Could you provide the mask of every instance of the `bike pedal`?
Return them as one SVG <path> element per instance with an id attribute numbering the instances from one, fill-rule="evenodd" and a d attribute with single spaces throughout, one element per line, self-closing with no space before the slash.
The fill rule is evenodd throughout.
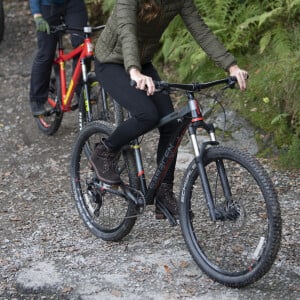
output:
<path id="1" fill-rule="evenodd" d="M 121 185 L 114 184 L 116 185 L 111 185 L 104 183 L 102 183 L 102 187 L 103 189 L 114 190 L 118 190 L 120 186 Z"/>
<path id="2" fill-rule="evenodd" d="M 56 108 L 51 108 L 53 109 L 48 110 L 42 115 L 39 117 L 44 117 L 42 116 L 47 117 L 48 117 L 54 114 L 54 113 L 58 113 L 57 112 Z"/>

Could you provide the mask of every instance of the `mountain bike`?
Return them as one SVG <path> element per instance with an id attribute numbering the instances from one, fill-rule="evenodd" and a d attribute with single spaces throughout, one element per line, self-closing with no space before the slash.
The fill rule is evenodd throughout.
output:
<path id="1" fill-rule="evenodd" d="M 49 87 L 48 101 L 46 103 L 46 113 L 35 119 L 40 130 L 47 135 L 53 135 L 60 127 L 64 113 L 72 111 L 78 108 L 79 110 L 78 118 L 80 131 L 84 127 L 86 123 L 99 119 L 105 120 L 113 123 L 122 121 L 122 108 L 105 92 L 100 84 L 97 80 L 94 72 L 88 70 L 93 59 L 93 46 L 91 37 L 92 33 L 103 29 L 105 25 L 94 27 L 87 26 L 82 28 L 72 27 L 60 23 L 60 25 L 51 27 L 51 34 L 58 34 L 58 40 L 57 55 L 53 62 L 50 82 Z M 82 44 L 66 53 L 64 49 L 64 43 L 63 36 L 69 32 L 77 34 L 73 32 L 84 32 L 84 40 Z M 79 58 L 68 84 L 66 66 L 66 62 L 78 56 Z M 78 85 L 81 85 L 81 91 L 79 99 L 75 99 L 74 94 Z"/>
<path id="2" fill-rule="evenodd" d="M 116 169 L 120 174 L 122 185 L 110 186 L 98 180 L 89 163 L 89 156 L 101 138 L 109 136 L 115 128 L 105 121 L 96 121 L 89 124 L 80 132 L 73 146 L 70 171 L 73 196 L 79 213 L 84 223 L 95 236 L 108 241 L 119 241 L 130 233 L 137 219 L 145 210 L 147 205 L 153 205 L 157 191 L 169 167 L 186 132 L 187 132 L 194 151 L 194 158 L 187 167 L 182 179 L 179 198 L 180 213 L 179 221 L 185 242 L 193 258 L 202 271 L 215 281 L 230 287 L 240 288 L 255 282 L 269 271 L 279 250 L 281 238 L 281 214 L 276 192 L 269 176 L 258 160 L 245 151 L 222 146 L 217 140 L 213 124 L 205 121 L 205 112 L 194 94 L 212 86 L 223 85 L 221 91 L 234 87 L 237 78 L 231 77 L 204 83 L 184 84 L 161 82 L 156 82 L 157 92 L 171 93 L 177 91 L 184 93 L 188 99 L 186 105 L 161 119 L 157 127 L 162 126 L 174 120 L 178 121 L 178 127 L 169 144 L 149 183 L 147 185 L 140 146 L 140 138 L 123 147 L 115 161 Z M 172 225 L 176 225 L 177 221 L 162 203 L 156 201 L 156 205 L 161 210 Z M 196 135 L 200 132 L 209 134 L 207 140 L 201 143 Z M 218 92 L 215 97 L 215 101 L 220 102 Z M 207 99 L 201 94 L 203 102 Z"/>

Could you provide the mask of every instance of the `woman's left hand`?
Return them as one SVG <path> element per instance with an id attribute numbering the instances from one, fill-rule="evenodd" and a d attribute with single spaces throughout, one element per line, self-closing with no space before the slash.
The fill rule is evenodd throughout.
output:
<path id="1" fill-rule="evenodd" d="M 230 77 L 231 76 L 235 76 L 237 79 L 239 86 L 241 90 L 245 90 L 247 86 L 246 81 L 248 78 L 248 72 L 244 70 L 240 69 L 238 65 L 234 65 L 229 68 Z"/>

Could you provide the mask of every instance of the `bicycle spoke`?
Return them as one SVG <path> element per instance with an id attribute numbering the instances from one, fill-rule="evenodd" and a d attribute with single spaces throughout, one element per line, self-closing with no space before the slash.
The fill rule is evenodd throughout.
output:
<path id="1" fill-rule="evenodd" d="M 95 173 L 91 168 L 89 161 L 90 155 L 102 138 L 107 137 L 107 126 L 111 126 L 108 123 L 92 122 L 81 131 L 78 142 L 75 146 L 73 150 L 71 168 L 71 175 L 73 192 L 78 210 L 83 220 L 93 234 L 105 240 L 119 240 L 129 233 L 135 222 L 137 216 L 137 212 L 135 204 L 127 199 L 124 192 L 124 187 L 120 185 L 112 186 L 107 185 L 99 181 Z M 117 170 L 123 170 L 120 174 L 121 180 L 129 185 L 133 184 L 129 170 L 130 159 L 128 159 L 127 154 L 122 152 L 117 158 L 116 165 Z M 136 177 L 136 171 L 133 172 L 135 179 Z"/>

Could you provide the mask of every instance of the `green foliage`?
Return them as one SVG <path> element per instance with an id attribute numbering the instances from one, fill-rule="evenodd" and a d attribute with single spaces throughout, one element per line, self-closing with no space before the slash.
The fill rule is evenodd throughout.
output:
<path id="1" fill-rule="evenodd" d="M 298 51 L 300 43 L 300 0 L 193 0 L 200 14 L 206 23 L 230 52 L 236 56 L 240 65 L 250 72 L 249 89 L 244 93 L 233 93 L 233 97 L 238 94 L 239 99 L 235 99 L 233 105 L 256 126 L 268 136 L 272 137 L 273 143 L 282 155 L 282 159 L 293 161 L 293 165 L 300 167 L 299 159 L 300 115 L 300 103 L 299 99 L 300 89 L 300 51 Z M 186 29 L 180 17 L 176 17 L 164 33 L 161 42 L 161 48 L 154 62 L 163 64 L 163 68 L 168 70 L 167 76 L 177 80 L 190 81 L 208 80 L 224 76 L 224 71 L 214 65 L 196 43 Z M 103 12 L 107 14 L 111 11 L 115 0 L 93 0 L 102 2 Z M 271 152 L 267 149 L 261 150 L 265 153 Z"/>
<path id="2" fill-rule="evenodd" d="M 104 13 L 109 13 L 112 9 L 114 5 L 115 1 L 116 0 L 106 0 L 102 1 L 103 3 L 103 9 Z"/>
<path id="3" fill-rule="evenodd" d="M 265 55 L 252 55 L 247 57 L 251 72 L 248 90 L 244 93 L 242 98 L 235 100 L 234 105 L 239 112 L 250 120 L 252 124 L 263 130 L 266 134 L 271 135 L 273 139 L 273 143 L 279 150 L 288 148 L 291 144 L 294 137 L 300 136 L 300 104 L 298 100 L 298 96 L 300 92 L 300 87 L 298 83 L 300 79 L 300 52 L 293 52 L 292 57 L 284 56 L 279 59 L 270 50 Z M 240 97 L 242 93 L 238 93 Z"/>
<path id="4" fill-rule="evenodd" d="M 85 0 L 85 2 L 87 9 L 89 17 L 89 21 L 91 25 L 95 26 L 104 24 L 106 22 L 107 18 L 108 15 L 115 1 L 92 0 Z"/>
<path id="5" fill-rule="evenodd" d="M 300 80 L 300 56 L 298 50 L 300 43 L 299 14 L 300 10 L 300 0 L 252 1 L 217 0 L 213 1 L 196 0 L 195 4 L 206 23 L 228 49 L 238 57 L 239 64 L 250 72 L 249 88 L 247 92 L 239 95 L 240 99 L 235 101 L 235 105 L 244 116 L 273 139 L 273 143 L 281 153 L 280 149 L 287 149 L 288 156 L 299 155 L 295 147 L 295 143 L 300 135 L 300 103 L 298 99 L 300 92 L 299 84 Z M 186 81 L 212 79 L 220 76 L 221 70 L 214 68 L 212 64 L 187 32 L 179 17 L 169 26 L 162 39 L 163 44 L 159 58 L 166 63 L 175 64 L 181 79 Z M 268 149 L 262 149 L 266 154 Z"/>
<path id="6" fill-rule="evenodd" d="M 300 4 L 299 0 L 257 1 L 238 1 L 234 0 L 210 1 L 196 0 L 195 2 L 200 14 L 211 29 L 225 45 L 228 50 L 237 55 L 241 55 L 247 53 L 264 53 L 268 48 L 272 48 L 275 55 L 288 55 L 292 49 L 293 45 L 291 33 L 286 31 L 294 26 L 294 20 L 300 9 Z M 201 73 L 207 61 L 206 55 L 202 52 L 189 34 L 179 18 L 176 18 L 170 27 L 169 26 L 162 38 L 163 45 L 160 55 L 164 62 L 169 63 L 178 63 L 178 73 L 182 79 L 188 80 L 197 73 Z M 190 69 L 192 65 L 192 73 Z"/>
<path id="7" fill-rule="evenodd" d="M 299 137 L 295 136 L 294 136 L 290 145 L 289 148 L 285 149 L 285 150 L 281 155 L 279 159 L 279 165 L 285 168 L 294 169 L 300 169 L 300 154 L 299 156 L 300 150 L 300 141 Z"/>

